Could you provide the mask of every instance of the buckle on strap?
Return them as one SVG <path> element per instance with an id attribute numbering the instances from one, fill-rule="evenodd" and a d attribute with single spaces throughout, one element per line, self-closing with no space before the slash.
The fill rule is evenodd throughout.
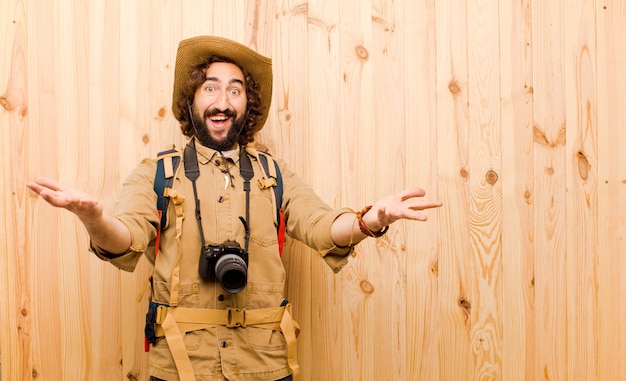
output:
<path id="1" fill-rule="evenodd" d="M 245 309 L 231 308 L 227 308 L 227 322 L 226 327 L 231 328 L 246 327 L 245 316 Z"/>
<path id="2" fill-rule="evenodd" d="M 165 305 L 159 305 L 156 307 L 155 314 L 155 323 L 159 325 L 162 325 L 167 315 L 168 311 L 167 312 L 168 307 Z"/>

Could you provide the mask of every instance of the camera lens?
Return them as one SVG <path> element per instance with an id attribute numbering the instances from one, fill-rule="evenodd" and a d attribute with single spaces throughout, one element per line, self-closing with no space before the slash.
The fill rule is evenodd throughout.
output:
<path id="1" fill-rule="evenodd" d="M 215 274 L 222 287 L 229 293 L 235 293 L 239 292 L 245 288 L 247 281 L 247 266 L 243 259 L 239 256 L 234 254 L 225 254 L 219 258 L 215 266 Z"/>

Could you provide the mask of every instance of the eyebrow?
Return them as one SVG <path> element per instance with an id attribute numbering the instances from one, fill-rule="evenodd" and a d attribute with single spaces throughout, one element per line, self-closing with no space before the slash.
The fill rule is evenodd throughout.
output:
<path id="1" fill-rule="evenodd" d="M 228 83 L 230 84 L 237 83 L 241 85 L 242 86 L 244 86 L 244 82 L 240 79 L 236 78 L 232 78 Z M 206 77 L 205 80 L 205 82 L 209 81 L 218 82 L 222 82 L 216 77 Z"/>

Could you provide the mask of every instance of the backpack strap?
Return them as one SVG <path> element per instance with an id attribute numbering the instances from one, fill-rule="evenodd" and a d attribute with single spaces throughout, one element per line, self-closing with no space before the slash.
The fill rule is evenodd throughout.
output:
<path id="1" fill-rule="evenodd" d="M 284 212 L 282 208 L 283 190 L 283 181 L 280 169 L 277 163 L 269 153 L 255 150 L 248 147 L 250 153 L 255 154 L 263 169 L 264 177 L 258 181 L 261 189 L 272 187 L 274 193 L 273 202 L 276 211 L 275 220 L 275 224 L 277 231 L 277 236 L 280 256 L 282 257 L 286 230 L 286 222 Z"/>
<path id="2" fill-rule="evenodd" d="M 180 167 L 182 155 L 175 145 L 171 145 L 157 154 L 157 163 L 153 188 L 157 196 L 157 201 L 156 206 L 159 218 L 159 225 L 157 229 L 155 240 L 155 257 L 158 256 L 161 232 L 167 225 L 167 214 L 170 200 L 173 198 L 176 206 L 177 222 L 177 232 L 180 231 L 179 225 L 181 225 L 182 219 L 180 215 L 182 211 L 182 203 L 185 197 L 179 197 L 176 195 L 172 195 L 173 185 Z M 148 287 L 152 285 L 152 276 L 149 276 L 145 283 L 143 290 L 137 297 L 137 302 L 141 301 Z M 146 330 L 145 352 L 149 352 L 149 341 L 147 332 Z"/>
<path id="3" fill-rule="evenodd" d="M 157 166 L 154 183 L 154 190 L 157 195 L 157 209 L 159 212 L 160 222 L 159 231 L 164 229 L 167 225 L 167 213 L 170 199 L 166 194 L 166 188 L 172 188 L 176 176 L 181 163 L 182 153 L 173 145 L 160 152 L 157 156 Z"/>
<path id="4" fill-rule="evenodd" d="M 155 239 L 155 258 L 158 254 L 161 232 L 167 227 L 168 223 L 167 215 L 170 201 L 174 202 L 176 217 L 176 240 L 180 240 L 182 229 L 182 223 L 184 216 L 184 211 L 183 204 L 185 200 L 184 196 L 175 190 L 173 187 L 182 159 L 182 153 L 173 145 L 159 153 L 157 157 L 157 166 L 154 183 L 154 190 L 157 196 L 157 208 L 160 220 Z M 178 300 L 179 266 L 180 254 L 172 274 L 170 296 L 170 305 L 177 306 Z"/>

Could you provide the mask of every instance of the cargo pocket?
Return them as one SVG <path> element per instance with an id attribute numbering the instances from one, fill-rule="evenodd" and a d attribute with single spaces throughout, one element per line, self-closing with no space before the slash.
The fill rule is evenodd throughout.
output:
<path id="1" fill-rule="evenodd" d="M 246 339 L 250 347 L 254 349 L 259 349 L 268 351 L 279 350 L 284 350 L 286 347 L 286 340 L 281 332 L 268 329 L 250 327 L 246 327 Z"/>
<path id="2" fill-rule="evenodd" d="M 192 283 L 179 283 L 179 302 L 178 306 L 190 308 L 198 308 L 199 304 L 199 284 L 196 282 Z M 187 350 L 194 351 L 199 349 L 202 342 L 203 329 L 189 332 L 183 334 L 183 341 Z M 154 283 L 155 293 L 155 298 L 159 298 L 157 300 L 165 301 L 165 303 L 169 300 L 170 290 L 170 284 L 162 281 Z"/>
<path id="3" fill-rule="evenodd" d="M 249 282 L 247 288 L 247 308 L 251 309 L 260 308 L 257 306 L 274 307 L 279 307 L 283 298 L 284 283 L 280 282 Z M 271 350 L 282 350 L 286 348 L 286 341 L 283 335 L 280 331 L 262 328 L 252 327 L 246 327 L 246 339 L 249 345 L 254 349 Z"/>

